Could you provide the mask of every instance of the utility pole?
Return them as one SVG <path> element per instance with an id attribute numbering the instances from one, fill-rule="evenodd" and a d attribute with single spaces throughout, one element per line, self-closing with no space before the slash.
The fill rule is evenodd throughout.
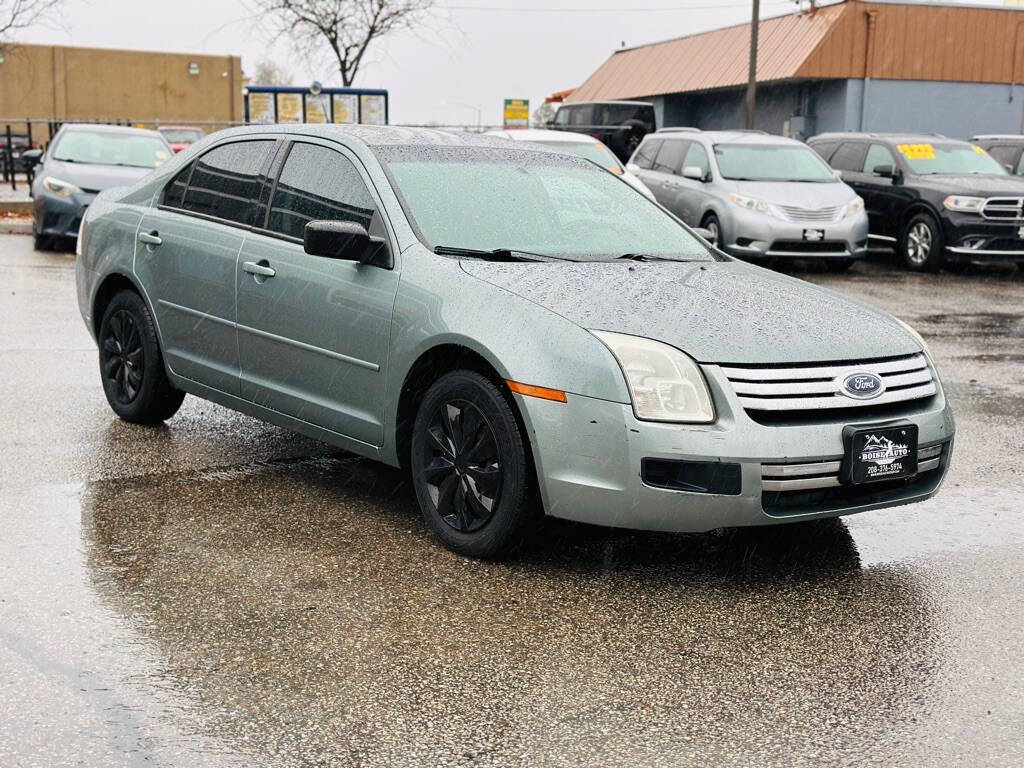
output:
<path id="1" fill-rule="evenodd" d="M 749 62 L 749 70 L 746 97 L 746 129 L 754 129 L 756 90 L 758 34 L 759 20 L 759 0 L 753 0 L 753 4 L 751 28 Z"/>

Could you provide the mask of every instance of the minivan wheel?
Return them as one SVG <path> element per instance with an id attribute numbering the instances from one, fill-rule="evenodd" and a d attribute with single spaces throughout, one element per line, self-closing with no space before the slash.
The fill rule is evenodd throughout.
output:
<path id="1" fill-rule="evenodd" d="M 509 402 L 495 384 L 474 371 L 459 370 L 444 375 L 429 388 L 422 401 L 414 423 L 411 444 L 411 468 L 414 487 L 427 526 L 447 548 L 470 557 L 491 558 L 508 553 L 521 542 L 531 517 L 530 471 L 526 453 L 526 444 Z"/>
<path id="2" fill-rule="evenodd" d="M 721 226 L 716 214 L 710 213 L 705 216 L 702 222 L 701 227 L 711 233 L 711 237 L 709 241 L 715 248 L 720 248 L 721 232 Z"/>
<path id="3" fill-rule="evenodd" d="M 138 294 L 133 291 L 126 290 L 115 295 L 104 311 L 98 339 L 101 379 L 106 397 L 112 409 L 123 420 L 136 423 L 155 424 L 170 418 L 180 407 L 185 393 L 172 387 L 168 379 L 160 351 L 153 320 L 147 306 Z"/>
<path id="4" fill-rule="evenodd" d="M 933 217 L 927 213 L 921 213 L 912 217 L 904 228 L 899 247 L 900 256 L 906 268 L 917 271 L 931 271 L 937 269 L 943 261 L 944 245 L 942 231 Z"/>

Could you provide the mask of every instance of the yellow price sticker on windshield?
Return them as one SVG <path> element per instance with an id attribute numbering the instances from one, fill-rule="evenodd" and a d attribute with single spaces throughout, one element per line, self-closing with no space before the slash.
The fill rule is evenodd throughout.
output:
<path id="1" fill-rule="evenodd" d="M 975 153 L 981 155 L 987 155 L 986 150 L 981 147 L 976 145 L 971 145 Z"/>
<path id="2" fill-rule="evenodd" d="M 900 153 L 904 155 L 909 159 L 935 159 L 935 150 L 933 144 L 900 144 L 897 148 Z"/>

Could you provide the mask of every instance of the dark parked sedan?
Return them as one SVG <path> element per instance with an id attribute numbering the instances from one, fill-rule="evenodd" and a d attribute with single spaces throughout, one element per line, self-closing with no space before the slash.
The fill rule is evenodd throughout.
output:
<path id="1" fill-rule="evenodd" d="M 173 153 L 166 140 L 154 131 L 104 125 L 71 124 L 62 126 L 43 155 L 25 153 L 24 160 L 39 160 L 32 187 L 34 201 L 33 234 L 36 249 L 43 249 L 49 246 L 54 238 L 76 238 L 83 214 L 98 193 L 106 189 L 135 182 L 169 159 Z"/>

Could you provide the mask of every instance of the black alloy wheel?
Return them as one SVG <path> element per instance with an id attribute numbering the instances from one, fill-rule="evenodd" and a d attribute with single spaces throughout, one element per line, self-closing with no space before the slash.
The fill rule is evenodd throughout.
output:
<path id="1" fill-rule="evenodd" d="M 106 329 L 106 335 L 101 341 L 102 369 L 108 385 L 118 401 L 126 405 L 132 402 L 138 394 L 141 387 L 145 362 L 143 352 L 141 336 L 133 318 L 127 310 L 121 309 L 112 314 Z"/>
<path id="2" fill-rule="evenodd" d="M 423 395 L 411 434 L 410 467 L 415 492 L 427 526 L 447 548 L 470 557 L 491 558 L 506 554 L 521 544 L 536 509 L 532 468 L 528 459 L 528 447 L 515 413 L 511 394 L 485 376 L 472 370 L 456 370 L 440 376 Z"/>
<path id="3" fill-rule="evenodd" d="M 179 409 L 185 393 L 176 389 L 169 382 L 160 352 L 154 322 L 146 304 L 135 291 L 125 290 L 114 296 L 104 310 L 98 334 L 99 358 L 102 385 L 109 404 L 118 416 L 129 422 L 155 424 L 170 418 Z"/>
<path id="4" fill-rule="evenodd" d="M 428 440 L 424 442 L 423 471 L 430 497 L 443 521 L 457 531 L 467 533 L 480 529 L 491 519 L 499 499 L 501 490 L 501 466 L 494 432 L 477 406 L 465 400 L 445 400 L 434 411 L 427 428 Z"/>

